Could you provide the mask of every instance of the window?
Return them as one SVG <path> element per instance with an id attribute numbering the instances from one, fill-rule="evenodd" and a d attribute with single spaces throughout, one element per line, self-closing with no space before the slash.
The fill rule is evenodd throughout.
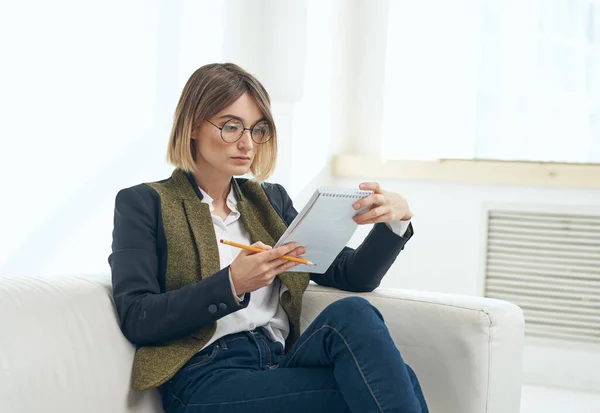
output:
<path id="1" fill-rule="evenodd" d="M 458 158 L 587 163 L 600 163 L 600 0 L 459 0 L 455 2 L 432 0 L 415 3 L 402 0 L 390 3 L 386 72 L 386 90 L 384 102 L 383 152 L 387 158 L 410 159 Z"/>

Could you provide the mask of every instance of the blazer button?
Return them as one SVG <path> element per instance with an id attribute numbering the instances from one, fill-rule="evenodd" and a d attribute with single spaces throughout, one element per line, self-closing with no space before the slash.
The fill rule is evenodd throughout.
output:
<path id="1" fill-rule="evenodd" d="M 225 303 L 220 303 L 219 305 L 219 309 L 222 311 L 226 311 L 228 307 L 227 306 Z"/>
<path id="2" fill-rule="evenodd" d="M 214 304 L 212 304 L 208 306 L 208 311 L 212 314 L 216 313 L 217 311 L 217 306 Z"/>

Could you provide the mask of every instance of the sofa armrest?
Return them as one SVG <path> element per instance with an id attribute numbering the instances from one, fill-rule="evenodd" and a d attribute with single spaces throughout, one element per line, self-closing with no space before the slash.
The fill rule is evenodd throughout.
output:
<path id="1" fill-rule="evenodd" d="M 516 413 L 520 412 L 522 356 L 524 340 L 524 317 L 521 309 L 515 305 L 504 301 L 479 297 L 380 288 L 371 293 L 356 294 L 310 284 L 303 300 L 302 331 L 331 302 L 349 296 L 360 296 L 368 300 L 380 310 L 394 340 L 404 359 L 415 371 L 418 376 L 431 412 L 458 413 Z"/>

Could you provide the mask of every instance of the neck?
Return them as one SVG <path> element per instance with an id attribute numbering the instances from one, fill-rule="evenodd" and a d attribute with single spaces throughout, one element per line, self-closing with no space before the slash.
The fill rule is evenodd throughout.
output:
<path id="1" fill-rule="evenodd" d="M 196 184 L 210 196 L 216 203 L 225 202 L 230 190 L 232 176 L 212 176 L 211 174 L 201 173 L 197 173 L 193 173 Z"/>

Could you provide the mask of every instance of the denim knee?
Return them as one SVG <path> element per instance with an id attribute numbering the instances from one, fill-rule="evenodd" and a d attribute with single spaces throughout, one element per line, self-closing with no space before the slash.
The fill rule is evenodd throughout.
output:
<path id="1" fill-rule="evenodd" d="M 363 298 L 355 296 L 341 299 L 334 302 L 325 308 L 324 312 L 328 318 L 333 318 L 336 322 L 349 321 L 353 323 L 360 323 L 361 321 L 370 322 L 378 319 L 383 321 L 383 318 L 380 312 L 370 302 Z"/>

